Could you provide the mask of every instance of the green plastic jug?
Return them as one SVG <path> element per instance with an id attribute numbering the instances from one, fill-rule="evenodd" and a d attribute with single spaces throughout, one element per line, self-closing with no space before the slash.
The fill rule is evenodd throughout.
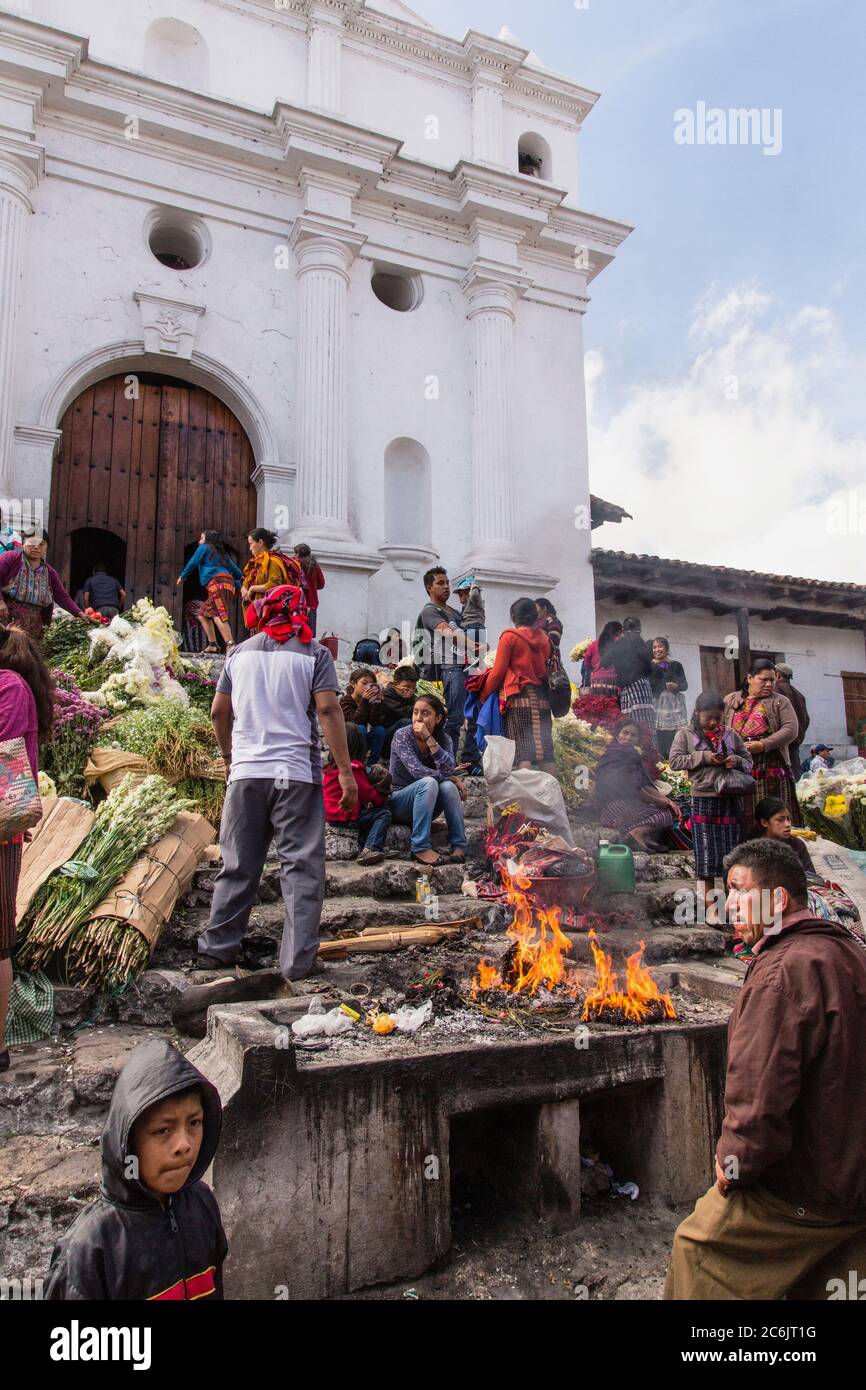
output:
<path id="1" fill-rule="evenodd" d="M 614 893 L 633 893 L 635 889 L 635 869 L 633 855 L 628 846 L 611 844 L 601 840 L 598 852 L 598 875 L 599 887 L 603 892 Z"/>

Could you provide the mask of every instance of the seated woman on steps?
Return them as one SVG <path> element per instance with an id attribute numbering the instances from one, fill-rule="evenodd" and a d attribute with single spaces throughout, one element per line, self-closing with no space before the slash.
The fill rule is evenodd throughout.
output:
<path id="1" fill-rule="evenodd" d="M 381 863 L 385 858 L 384 845 L 391 822 L 389 799 L 391 780 L 389 772 L 383 764 L 375 764 L 368 773 L 365 766 L 367 755 L 367 744 L 362 730 L 355 724 L 347 723 L 346 728 L 348 750 L 359 795 L 357 806 L 350 811 L 344 810 L 341 805 L 342 791 L 339 781 L 339 771 L 330 752 L 323 770 L 323 789 L 326 823 L 333 826 L 353 826 L 357 831 L 359 843 L 358 865 L 369 866 Z"/>
<path id="2" fill-rule="evenodd" d="M 616 829 L 630 847 L 651 852 L 662 850 L 664 834 L 681 815 L 676 803 L 659 793 L 644 765 L 640 749 L 641 731 L 635 719 L 623 719 L 615 726 L 613 741 L 599 760 L 595 774 L 595 800 L 599 810 L 599 820 L 604 827 Z"/>
<path id="3" fill-rule="evenodd" d="M 448 710 L 436 696 L 426 694 L 417 698 L 413 707 L 411 725 L 398 730 L 392 741 L 390 767 L 393 789 L 390 806 L 392 822 L 411 826 L 411 859 L 428 867 L 434 867 L 444 862 L 465 863 L 467 843 L 464 824 L 463 802 L 466 796 L 464 784 L 454 777 L 456 766 L 451 741 L 443 729 Z M 444 811 L 451 853 L 446 861 L 431 848 L 431 829 L 433 818 Z"/>

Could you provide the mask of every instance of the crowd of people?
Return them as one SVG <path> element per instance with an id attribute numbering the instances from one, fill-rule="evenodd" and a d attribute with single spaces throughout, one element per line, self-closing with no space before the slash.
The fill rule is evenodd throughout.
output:
<path id="1" fill-rule="evenodd" d="M 665 637 L 646 642 L 637 618 L 606 624 L 584 655 L 584 678 L 590 693 L 617 703 L 620 717 L 595 773 L 601 822 L 644 851 L 662 847 L 682 812 L 651 772 L 659 755 L 688 777 L 696 885 L 711 921 L 710 895 L 719 880 L 749 971 L 731 1021 L 724 1123 L 716 1154 L 716 1182 L 677 1231 L 665 1293 L 666 1298 L 823 1297 L 831 1273 L 866 1254 L 866 1116 L 858 1070 L 866 1035 L 866 951 L 859 931 L 821 909 L 822 881 L 802 840 L 791 835 L 799 816 L 794 786 L 809 717 L 789 667 L 756 658 L 737 691 L 701 691 L 688 715 L 686 675 Z M 550 601 L 519 598 L 487 665 L 484 596 L 472 577 L 458 583 L 454 607 L 448 573 L 437 565 L 424 578 L 427 600 L 418 615 L 413 659 L 396 662 L 385 684 L 371 666 L 356 665 L 342 691 L 331 651 L 315 640 L 316 612 L 324 577 L 308 546 L 287 555 L 264 527 L 248 536 L 250 559 L 241 571 L 216 532 L 204 531 L 177 583 L 196 573 L 207 595 L 199 618 L 211 652 L 221 636 L 227 653 L 213 702 L 212 719 L 228 782 L 220 833 L 221 860 L 208 923 L 198 940 L 197 970 L 221 973 L 237 964 L 269 848 L 277 848 L 285 913 L 278 969 L 293 982 L 319 973 L 319 925 L 324 895 L 326 825 L 353 832 L 363 867 L 389 857 L 389 826 L 409 827 L 411 860 L 426 869 L 466 860 L 465 776 L 478 770 L 484 734 L 499 727 L 515 742 L 515 765 L 553 771 L 552 721 L 563 628 Z M 115 1088 L 102 1145 L 103 1193 L 84 1209 L 54 1251 L 46 1299 L 221 1298 L 226 1242 L 216 1201 L 201 1179 L 219 1143 L 219 1098 L 213 1086 L 165 1040 L 150 1040 L 131 1055 Z M 0 742 L 21 739 L 35 779 L 39 744 L 52 725 L 53 687 L 40 647 L 55 604 L 87 621 L 47 560 L 47 536 L 30 532 L 0 552 Z M 3 1037 L 11 981 L 22 836 L 0 844 L 0 1071 L 11 1061 Z M 126 600 L 97 566 L 83 594 L 106 617 Z M 246 641 L 233 638 L 229 602 L 241 599 Z M 444 816 L 448 850 L 434 849 L 431 826 Z M 183 1262 L 177 1265 L 175 1230 L 183 1232 Z M 242 999 L 248 979 L 233 971 Z"/>

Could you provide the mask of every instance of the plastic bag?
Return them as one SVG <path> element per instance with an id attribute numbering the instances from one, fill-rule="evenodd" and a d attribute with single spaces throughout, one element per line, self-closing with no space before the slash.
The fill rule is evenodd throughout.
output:
<path id="1" fill-rule="evenodd" d="M 428 1000 L 423 1006 L 416 1008 L 404 1005 L 393 1015 L 397 1031 L 411 1034 L 417 1032 L 433 1015 L 433 1005 L 432 1000 Z"/>
<path id="2" fill-rule="evenodd" d="M 327 1012 L 313 1011 L 311 1006 L 310 1012 L 293 1022 L 291 1026 L 294 1035 L 301 1038 L 324 1036 L 332 1037 L 353 1030 L 353 1022 L 342 1010 L 339 1006 Z"/>
<path id="3" fill-rule="evenodd" d="M 516 746 L 512 740 L 499 736 L 490 735 L 487 739 L 482 765 L 490 800 L 494 811 L 516 802 L 527 817 L 547 827 L 573 847 L 574 841 L 561 788 L 557 779 L 551 774 L 532 769 L 513 769 Z"/>

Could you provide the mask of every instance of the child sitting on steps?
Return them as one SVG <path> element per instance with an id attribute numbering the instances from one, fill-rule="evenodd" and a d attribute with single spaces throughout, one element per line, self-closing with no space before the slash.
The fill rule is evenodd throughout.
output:
<path id="1" fill-rule="evenodd" d="M 365 766 L 367 747 L 363 732 L 356 724 L 346 723 L 347 741 L 351 764 L 359 792 L 358 808 L 352 818 L 340 809 L 341 793 L 338 770 L 330 753 L 323 769 L 323 791 L 325 806 L 326 823 L 334 826 L 351 825 L 357 829 L 359 841 L 358 864 L 364 866 L 379 864 L 385 859 L 384 846 L 391 820 L 389 805 L 391 778 L 388 769 L 382 764 L 375 764 L 368 772 Z"/>
<path id="2" fill-rule="evenodd" d="M 346 694 L 340 698 L 340 705 L 347 723 L 355 724 L 363 731 L 368 745 L 367 764 L 374 764 L 380 759 L 386 735 L 385 721 L 386 709 L 383 692 L 374 674 L 370 669 L 361 667 L 353 670 L 349 675 Z"/>

